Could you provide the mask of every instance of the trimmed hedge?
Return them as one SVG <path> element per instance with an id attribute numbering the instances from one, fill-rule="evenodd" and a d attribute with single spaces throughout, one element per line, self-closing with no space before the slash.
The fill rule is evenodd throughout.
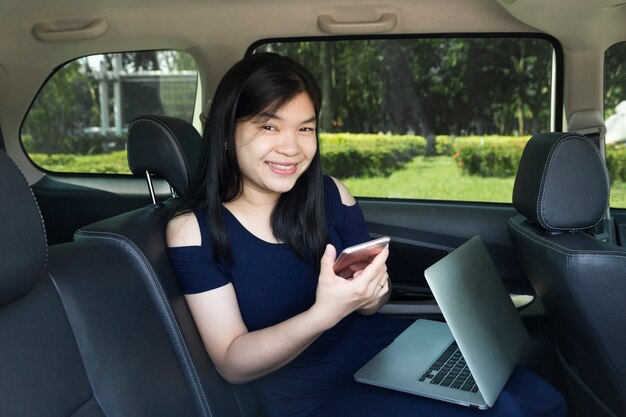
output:
<path id="1" fill-rule="evenodd" d="M 454 145 L 456 138 L 455 136 L 436 135 L 435 140 L 435 156 L 452 156 L 455 152 Z"/>
<path id="2" fill-rule="evenodd" d="M 128 167 L 126 151 L 117 151 L 108 154 L 86 155 L 58 154 L 54 154 L 50 155 L 33 153 L 29 154 L 34 163 L 47 170 L 55 172 L 86 173 L 109 174 L 131 174 Z"/>
<path id="3" fill-rule="evenodd" d="M 325 174 L 342 178 L 372 176 L 388 176 L 418 155 L 424 155 L 426 144 L 424 137 L 409 135 L 360 134 L 343 133 L 331 134 L 323 132 L 320 136 L 320 150 L 323 170 Z"/>
<path id="4" fill-rule="evenodd" d="M 476 175 L 484 177 L 510 177 L 516 174 L 521 156 L 529 137 L 503 136 L 485 136 L 483 137 L 473 136 L 457 138 L 454 142 L 454 146 L 456 153 L 452 156 L 457 160 L 457 164 L 465 174 Z"/>
<path id="5" fill-rule="evenodd" d="M 470 175 L 476 175 L 484 177 L 508 177 L 515 176 L 524 147 L 529 138 L 519 137 L 491 136 L 493 137 L 468 137 L 458 138 L 453 142 L 456 153 L 453 155 L 462 171 Z M 606 149 L 606 164 L 611 183 L 618 182 L 626 182 L 626 145 L 609 145 Z"/>
<path id="6" fill-rule="evenodd" d="M 22 142 L 27 152 L 29 153 L 72 154 L 88 155 L 97 154 L 106 154 L 115 151 L 124 150 L 126 146 L 127 136 L 119 136 L 112 134 L 102 135 L 104 134 L 88 134 L 70 135 L 52 144 L 46 145 L 44 142 L 35 140 L 32 135 L 26 134 L 22 134 Z"/>
<path id="7" fill-rule="evenodd" d="M 320 149 L 324 173 L 342 178 L 370 176 L 386 176 L 399 169 L 416 156 L 424 154 L 426 143 L 425 139 L 419 136 L 403 135 L 391 136 L 387 135 L 343 133 L 339 134 L 320 134 Z M 53 154 L 30 153 L 29 155 L 34 162 L 45 169 L 58 172 L 90 173 L 129 174 L 125 151 L 117 151 L 106 154 L 91 155 Z"/>
<path id="8" fill-rule="evenodd" d="M 494 136 L 492 137 L 468 137 L 458 138 L 453 142 L 456 153 L 452 156 L 457 160 L 457 164 L 466 174 L 487 177 L 508 177 L 515 176 L 520 158 L 528 138 L 524 137 L 512 137 Z M 609 145 L 606 149 L 606 163 L 611 183 L 618 182 L 626 182 L 626 145 Z"/>
<path id="9" fill-rule="evenodd" d="M 407 135 L 342 134 L 321 134 L 320 138 L 323 172 L 341 178 L 379 176 L 387 176 L 401 168 L 416 156 L 424 155 L 426 141 L 423 137 Z M 520 158 L 528 138 L 495 136 L 487 137 L 467 137 L 437 136 L 435 146 L 438 155 L 452 155 L 460 169 L 466 174 L 487 177 L 511 177 L 515 175 Z M 130 174 L 127 164 L 126 151 L 116 151 L 108 154 L 90 155 L 52 154 L 29 153 L 29 157 L 37 164 L 47 170 L 59 172 L 90 173 Z M 606 152 L 608 172 L 611 182 L 626 182 L 626 145 L 607 146 Z"/>

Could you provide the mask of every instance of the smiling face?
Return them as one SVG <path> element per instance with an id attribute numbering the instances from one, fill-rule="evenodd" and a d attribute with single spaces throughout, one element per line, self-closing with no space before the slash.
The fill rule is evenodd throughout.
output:
<path id="1" fill-rule="evenodd" d="M 280 195 L 292 189 L 300 176 L 307 170 L 317 151 L 316 124 L 316 115 L 312 101 L 306 93 L 301 93 L 288 102 L 274 113 L 262 112 L 252 119 L 238 122 L 235 129 L 235 143 L 237 159 L 243 180 L 243 196 L 247 201 L 264 202 L 276 201 Z"/>

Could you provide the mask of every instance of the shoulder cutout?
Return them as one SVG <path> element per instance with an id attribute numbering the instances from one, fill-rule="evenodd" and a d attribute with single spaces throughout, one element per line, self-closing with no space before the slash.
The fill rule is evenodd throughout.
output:
<path id="1" fill-rule="evenodd" d="M 357 203 L 355 199 L 347 187 L 339 180 L 331 176 L 330 178 L 334 181 L 339 191 L 342 203 L 347 206 L 352 206 Z"/>
<path id="2" fill-rule="evenodd" d="M 166 230 L 166 239 L 168 247 L 201 246 L 202 240 L 198 222 L 194 213 L 190 212 L 174 217 L 168 222 Z"/>

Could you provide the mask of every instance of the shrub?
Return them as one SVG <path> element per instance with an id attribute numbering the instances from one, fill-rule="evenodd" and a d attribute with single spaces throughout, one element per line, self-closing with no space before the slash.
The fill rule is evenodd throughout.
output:
<path id="1" fill-rule="evenodd" d="M 55 154 L 73 154 L 82 155 L 101 154 L 125 149 L 127 139 L 126 136 L 118 136 L 111 134 L 104 135 L 102 134 L 89 134 L 69 135 L 60 140 L 56 141 L 53 146 L 28 134 L 22 134 L 22 142 L 27 152 L 32 153 Z"/>
<path id="2" fill-rule="evenodd" d="M 506 177 L 515 176 L 524 147 L 529 138 L 527 137 L 514 137 L 496 136 L 474 137 L 469 136 L 455 139 L 454 146 L 456 152 L 453 157 L 457 159 L 457 163 L 462 171 L 470 175 L 476 175 L 484 177 Z"/>
<path id="3" fill-rule="evenodd" d="M 440 156 L 444 155 L 447 156 L 452 156 L 454 153 L 454 147 L 455 137 L 453 136 L 437 135 L 435 138 L 435 155 Z"/>
<path id="4" fill-rule="evenodd" d="M 31 153 L 29 156 L 37 165 L 47 170 L 55 172 L 86 173 L 115 174 L 131 174 L 127 164 L 127 157 L 125 151 L 118 151 L 107 154 L 93 155 L 51 154 L 53 155 Z"/>
<path id="5" fill-rule="evenodd" d="M 387 176 L 401 167 L 416 156 L 424 154 L 426 142 L 423 137 L 408 135 L 359 134 L 343 133 L 331 134 L 320 134 L 320 149 L 323 169 L 326 174 L 341 178 L 371 176 Z"/>
<path id="6" fill-rule="evenodd" d="M 127 140 L 127 136 L 118 136 L 111 134 L 106 135 L 98 134 L 68 136 L 62 143 L 63 148 L 60 153 L 69 153 L 85 155 L 108 153 L 115 151 L 124 150 L 126 145 Z"/>
<path id="7" fill-rule="evenodd" d="M 611 183 L 616 182 L 626 182 L 626 147 L 622 146 L 613 146 L 609 145 L 606 149 L 606 163 Z"/>

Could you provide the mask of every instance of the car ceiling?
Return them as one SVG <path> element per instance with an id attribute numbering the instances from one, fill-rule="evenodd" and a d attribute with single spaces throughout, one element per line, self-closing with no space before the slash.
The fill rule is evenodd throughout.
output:
<path id="1" fill-rule="evenodd" d="M 56 67 L 74 58 L 94 53 L 150 49 L 186 49 L 196 58 L 203 74 L 205 97 L 210 97 L 213 88 L 225 70 L 241 57 L 252 42 L 265 38 L 329 35 L 320 30 L 317 23 L 318 16 L 327 14 L 339 22 L 375 21 L 386 12 L 397 15 L 397 24 L 387 34 L 418 33 L 508 32 L 542 32 L 552 35 L 560 41 L 565 55 L 565 108 L 566 116 L 580 109 L 602 109 L 602 56 L 607 47 L 626 38 L 626 2 L 610 0 L 370 0 L 264 0 L 69 0 L 12 0 L 0 2 L 0 120 L 9 153 L 28 171 L 30 166 L 19 146 L 18 135 L 21 121 L 39 87 Z M 98 18 L 106 19 L 108 31 L 94 39 L 52 43 L 39 41 L 33 35 L 33 25 L 43 23 L 81 27 Z M 29 181 L 35 181 L 38 174 L 30 169 Z"/>

